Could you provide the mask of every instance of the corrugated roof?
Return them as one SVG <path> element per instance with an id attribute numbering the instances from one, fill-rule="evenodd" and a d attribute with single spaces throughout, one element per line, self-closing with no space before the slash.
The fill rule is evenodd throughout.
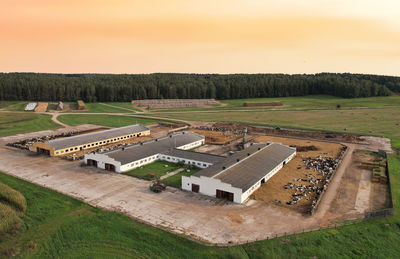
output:
<path id="1" fill-rule="evenodd" d="M 174 149 L 166 152 L 162 153 L 164 155 L 173 156 L 181 158 L 193 160 L 214 164 L 223 160 L 227 158 L 226 157 L 205 153 L 196 152 L 188 150 Z"/>
<path id="2" fill-rule="evenodd" d="M 102 153 L 112 158 L 117 161 L 121 162 L 122 165 L 145 158 L 153 155 L 162 153 L 167 152 L 181 146 L 197 141 L 204 139 L 204 137 L 195 133 L 191 132 L 182 132 L 178 133 L 175 133 L 172 135 L 158 139 L 151 140 L 129 146 L 125 147 L 124 150 L 120 149 L 111 151 L 104 152 Z"/>
<path id="3" fill-rule="evenodd" d="M 267 145 L 254 145 L 210 167 L 196 173 L 192 176 L 204 176 L 222 180 L 222 182 L 230 184 L 234 187 L 240 188 L 244 192 L 246 191 L 264 177 L 267 173 L 271 171 L 291 155 L 297 151 L 293 148 L 275 143 Z"/>
<path id="4" fill-rule="evenodd" d="M 227 168 L 237 163 L 248 156 L 248 154 L 252 154 L 264 147 L 268 145 L 264 143 L 257 143 L 250 146 L 244 150 L 237 152 L 223 160 L 220 161 L 212 166 L 202 170 L 194 174 L 194 176 L 198 176 L 212 177 L 222 171 L 224 167 Z"/>
<path id="5" fill-rule="evenodd" d="M 140 124 L 133 125 L 117 128 L 96 132 L 79 135 L 60 139 L 51 140 L 45 143 L 56 150 L 73 147 L 87 144 L 104 140 L 137 133 L 149 130 L 148 128 Z"/>

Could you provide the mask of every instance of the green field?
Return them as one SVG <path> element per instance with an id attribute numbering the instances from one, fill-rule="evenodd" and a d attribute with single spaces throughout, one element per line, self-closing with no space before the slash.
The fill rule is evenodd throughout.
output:
<path id="1" fill-rule="evenodd" d="M 170 172 L 178 169 L 182 167 L 176 163 L 172 163 L 164 161 L 156 161 L 152 163 L 132 170 L 124 173 L 124 174 L 136 177 L 141 179 L 143 178 L 147 178 L 146 176 L 150 174 L 153 174 L 158 176 L 158 178 Z"/>
<path id="2" fill-rule="evenodd" d="M 19 102 L 9 101 L 0 101 L 0 109 L 3 109 L 9 107 L 9 106 L 17 104 Z"/>
<path id="3" fill-rule="evenodd" d="M 109 102 L 105 103 L 113 106 L 117 106 L 122 108 L 129 109 L 133 111 L 140 111 L 140 110 L 132 106 L 133 105 L 129 102 Z"/>
<path id="4" fill-rule="evenodd" d="M 5 106 L 5 110 L 10 111 L 25 111 L 25 110 L 25 108 L 28 103 L 29 102 L 14 102 L 13 104 L 9 105 L 6 107 Z M 31 111 L 26 111 L 27 112 L 33 112 Z"/>
<path id="5" fill-rule="evenodd" d="M 134 124 L 138 123 L 142 124 L 147 125 L 161 122 L 157 120 L 141 118 L 124 116 L 110 115 L 91 115 L 81 114 L 77 115 L 73 114 L 64 114 L 60 116 L 59 115 L 58 120 L 68 125 L 74 126 L 84 124 L 92 124 L 113 127 L 120 127 Z"/>
<path id="6" fill-rule="evenodd" d="M 178 188 L 181 188 L 182 184 L 182 176 L 189 176 L 201 170 L 201 169 L 194 167 L 196 168 L 187 169 L 190 171 L 188 172 L 185 168 L 185 170 L 177 174 L 171 176 L 161 181 L 163 182 L 170 186 Z"/>
<path id="7" fill-rule="evenodd" d="M 28 113 L 17 113 L 19 114 L 0 112 L 0 137 L 18 134 L 43 130 L 52 129 L 56 129 L 60 127 L 60 126 L 56 124 L 51 121 L 51 117 L 49 115 Z"/>
<path id="8" fill-rule="evenodd" d="M 238 111 L 230 112 L 221 112 L 217 113 L 213 112 L 181 113 L 163 113 L 163 117 L 196 121 L 215 121 L 238 122 L 261 125 L 306 129 L 320 130 L 349 133 L 355 133 L 379 136 L 386 136 L 392 138 L 396 146 L 400 145 L 400 108 L 385 108 L 373 109 L 370 108 L 366 109 L 344 110 L 323 110 L 297 111 L 264 111 L 242 112 Z M 159 114 L 153 114 L 155 117 Z"/>
<path id="9" fill-rule="evenodd" d="M 86 105 L 87 110 L 82 111 L 76 110 L 71 110 L 67 112 L 79 112 L 86 113 L 84 112 L 99 113 L 134 113 L 134 111 L 130 111 L 113 107 L 108 106 L 101 103 L 85 103 Z"/>

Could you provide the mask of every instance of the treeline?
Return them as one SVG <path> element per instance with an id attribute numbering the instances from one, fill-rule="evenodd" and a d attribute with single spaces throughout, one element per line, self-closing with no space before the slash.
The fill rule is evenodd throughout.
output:
<path id="1" fill-rule="evenodd" d="M 129 75 L 123 74 L 119 75 L 101 74 L 47 74 L 25 73 L 0 73 L 0 100 L 73 101 L 81 99 L 87 102 L 105 101 L 129 101 L 135 99 L 206 98 L 229 99 L 268 97 L 305 96 L 303 95 L 323 94 L 349 98 L 356 97 L 387 96 L 394 92 L 400 92 L 400 77 L 353 74 L 339 74 L 325 73 L 310 75 L 262 74 L 231 74 L 227 75 L 209 74 L 147 74 Z"/>

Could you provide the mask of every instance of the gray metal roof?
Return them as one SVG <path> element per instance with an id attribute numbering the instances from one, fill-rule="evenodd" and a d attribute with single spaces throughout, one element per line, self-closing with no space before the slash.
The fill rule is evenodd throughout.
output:
<path id="1" fill-rule="evenodd" d="M 173 156 L 186 159 L 195 160 L 201 162 L 209 163 L 214 164 L 223 160 L 227 158 L 226 157 L 205 153 L 196 152 L 188 150 L 174 149 L 161 153 L 164 155 Z"/>
<path id="2" fill-rule="evenodd" d="M 70 137 L 51 140 L 45 143 L 56 150 L 73 147 L 104 140 L 118 137 L 136 133 L 149 130 L 148 128 L 140 124 L 134 124 L 136 125 L 131 125 L 123 127 L 117 128 L 96 132 L 79 135 L 74 136 Z"/>
<path id="3" fill-rule="evenodd" d="M 122 165 L 145 158 L 153 155 L 167 152 L 181 146 L 197 141 L 204 139 L 204 137 L 195 133 L 191 132 L 179 132 L 166 137 L 161 138 L 147 141 L 128 146 L 123 149 L 125 150 L 120 149 L 111 151 L 104 152 L 102 153 L 112 158 L 117 161 L 121 162 L 121 166 Z"/>
<path id="4" fill-rule="evenodd" d="M 276 143 L 270 144 L 254 145 L 246 149 L 233 155 L 222 161 L 196 173 L 193 175 L 198 177 L 203 176 L 210 177 L 221 180 L 222 182 L 230 184 L 234 187 L 240 188 L 244 192 L 246 191 L 263 178 L 267 174 L 291 155 L 297 151 L 293 148 Z"/>

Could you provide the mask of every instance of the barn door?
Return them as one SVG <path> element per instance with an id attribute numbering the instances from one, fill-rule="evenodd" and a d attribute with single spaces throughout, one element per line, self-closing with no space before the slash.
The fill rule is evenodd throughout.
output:
<path id="1" fill-rule="evenodd" d="M 192 192 L 194 192 L 198 193 L 199 191 L 199 185 L 195 184 L 192 184 Z"/>
<path id="2" fill-rule="evenodd" d="M 229 192 L 228 193 L 228 200 L 232 202 L 233 202 L 234 198 L 234 194 Z"/>

